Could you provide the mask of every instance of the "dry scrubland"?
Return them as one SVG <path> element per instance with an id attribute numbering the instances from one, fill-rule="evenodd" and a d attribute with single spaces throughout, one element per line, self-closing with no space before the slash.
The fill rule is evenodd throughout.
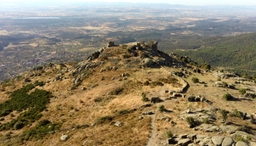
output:
<path id="1" fill-rule="evenodd" d="M 38 67 L 20 76 L 9 81 L 1 84 L 0 99 L 1 103 L 8 101 L 13 91 L 21 88 L 29 84 L 35 84 L 36 81 L 45 83 L 41 86 L 37 86 L 28 92 L 32 94 L 37 89 L 45 90 L 51 92 L 52 96 L 45 109 L 41 112 L 42 116 L 35 121 L 30 121 L 20 129 L 16 129 L 15 122 L 12 128 L 8 129 L 1 129 L 0 140 L 1 145 L 87 145 L 103 145 L 107 146 L 112 145 L 120 146 L 133 145 L 140 146 L 150 145 L 154 146 L 159 145 L 168 145 L 166 140 L 172 141 L 181 142 L 183 138 L 177 139 L 180 135 L 185 135 L 194 134 L 195 136 L 202 135 L 206 137 L 222 136 L 231 137 L 236 141 L 244 141 L 251 145 L 255 144 L 256 125 L 251 122 L 249 115 L 255 116 L 255 97 L 246 97 L 239 92 L 239 89 L 245 89 L 247 93 L 255 92 L 255 82 L 237 77 L 223 77 L 224 73 L 217 71 L 203 69 L 187 58 L 185 63 L 183 58 L 174 54 L 168 55 L 162 52 L 157 49 L 157 42 L 150 42 L 148 43 L 132 44 L 108 47 L 94 53 L 85 60 L 76 64 L 75 63 L 57 64 L 49 64 L 43 67 Z M 39 125 L 41 120 L 46 120 L 61 126 L 58 128 L 47 131 L 52 125 L 42 125 L 38 129 L 43 127 L 46 132 L 41 136 L 39 131 L 36 136 L 23 134 Z M 1 117 L 1 128 L 6 123 L 16 119 L 30 109 L 26 109 L 18 112 L 14 110 L 8 114 Z M 246 120 L 232 114 L 235 109 L 247 114 Z M 190 101 L 192 95 L 205 97 L 201 101 Z M 247 134 L 241 135 L 242 139 L 231 135 L 237 131 L 243 131 Z M 222 117 L 221 110 L 229 111 L 226 121 L 224 123 Z M 188 122 L 187 117 L 192 117 L 199 123 L 193 126 Z M 227 93 L 231 94 L 233 97 L 232 101 L 223 99 L 223 95 Z M 228 132 L 219 127 L 227 128 L 227 126 L 233 126 L 234 132 Z M 197 138 L 198 142 L 189 140 L 197 146 L 204 141 Z M 206 128 L 199 128 L 203 125 L 211 128 L 215 126 L 215 129 L 210 131 Z M 69 137 L 64 140 L 59 139 L 63 134 Z M 193 82 L 192 78 L 198 78 L 198 83 Z M 157 100 L 151 100 L 158 97 L 163 101 Z"/>

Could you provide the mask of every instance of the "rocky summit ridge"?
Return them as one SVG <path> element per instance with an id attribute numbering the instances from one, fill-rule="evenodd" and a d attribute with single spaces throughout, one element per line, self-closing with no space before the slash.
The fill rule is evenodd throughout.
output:
<path id="1" fill-rule="evenodd" d="M 49 64 L 37 67 L 21 75 L 1 83 L 0 90 L 0 145 L 74 145 L 91 146 L 95 145 L 112 146 L 125 146 L 129 145 L 140 146 L 166 146 L 170 145 L 193 146 L 256 146 L 256 136 L 255 104 L 256 90 L 254 81 L 240 77 L 235 74 L 218 71 L 213 69 L 208 65 L 199 65 L 189 58 L 173 54 L 168 54 L 158 49 L 158 41 L 139 42 L 117 45 L 113 42 L 109 42 L 105 47 L 93 53 L 81 62 L 73 63 Z"/>

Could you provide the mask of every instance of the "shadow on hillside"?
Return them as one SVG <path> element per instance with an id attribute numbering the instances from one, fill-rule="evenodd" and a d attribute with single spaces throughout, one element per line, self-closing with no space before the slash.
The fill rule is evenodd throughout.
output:
<path id="1" fill-rule="evenodd" d="M 187 85 L 183 88 L 182 93 L 186 93 L 190 87 L 190 86 L 188 82 L 184 80 L 184 83 L 185 81 Z"/>
<path id="2" fill-rule="evenodd" d="M 255 130 L 256 132 L 256 128 L 246 125 L 243 125 L 232 122 L 229 122 L 225 125 L 234 125 L 240 127 L 236 130 L 238 131 L 242 131 L 245 132 L 249 134 L 255 135 L 256 134 Z"/>

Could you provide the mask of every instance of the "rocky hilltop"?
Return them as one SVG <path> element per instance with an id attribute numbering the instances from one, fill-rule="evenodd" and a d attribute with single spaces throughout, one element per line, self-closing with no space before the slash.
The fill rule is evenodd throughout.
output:
<path id="1" fill-rule="evenodd" d="M 147 43 L 140 42 L 118 45 L 110 41 L 106 46 L 92 54 L 83 61 L 76 63 L 49 64 L 44 66 L 40 66 L 19 76 L 1 83 L 0 91 L 0 145 L 27 145 L 76 145 L 91 146 L 95 145 L 112 146 L 166 146 L 170 145 L 191 146 L 256 146 L 256 122 L 255 118 L 256 94 L 255 82 L 238 76 L 234 74 L 211 69 L 209 65 L 199 65 L 188 57 L 184 57 L 173 54 L 166 54 L 158 49 L 158 42 L 151 41 Z"/>

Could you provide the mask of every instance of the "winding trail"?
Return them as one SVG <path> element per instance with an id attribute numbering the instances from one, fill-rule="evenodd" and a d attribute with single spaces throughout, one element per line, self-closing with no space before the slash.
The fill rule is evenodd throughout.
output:
<path id="1" fill-rule="evenodd" d="M 161 144 L 160 140 L 158 138 L 157 128 L 156 121 L 156 117 L 159 111 L 158 110 L 158 105 L 160 104 L 165 106 L 165 104 L 169 104 L 165 101 L 160 103 L 155 103 L 156 107 L 155 111 L 154 109 L 154 113 L 153 115 L 149 115 L 150 118 L 151 116 L 151 133 L 150 137 L 146 146 L 161 146 L 164 144 Z M 180 91 L 184 93 L 186 93 L 190 87 L 189 83 L 187 82 L 182 78 L 178 76 L 174 75 L 177 78 L 182 82 L 183 86 L 182 86 Z M 171 72 L 169 73 L 173 75 Z M 166 68 L 165 70 L 167 71 Z"/>

